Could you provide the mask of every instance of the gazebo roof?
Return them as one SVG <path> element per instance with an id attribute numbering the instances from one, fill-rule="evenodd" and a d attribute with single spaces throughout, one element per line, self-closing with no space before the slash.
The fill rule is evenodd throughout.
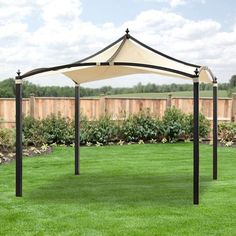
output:
<path id="1" fill-rule="evenodd" d="M 38 74 L 46 75 L 53 73 L 61 73 L 73 80 L 75 83 L 80 84 L 86 82 L 94 81 L 116 77 L 124 76 L 134 74 L 155 74 L 191 80 L 199 76 L 199 81 L 206 83 L 212 82 L 214 77 L 210 70 L 206 67 L 182 61 L 169 56 L 146 45 L 130 35 L 127 28 L 126 34 L 111 44 L 100 51 L 86 58 L 70 64 L 46 68 L 41 68 L 30 71 L 20 76 L 23 78 Z"/>

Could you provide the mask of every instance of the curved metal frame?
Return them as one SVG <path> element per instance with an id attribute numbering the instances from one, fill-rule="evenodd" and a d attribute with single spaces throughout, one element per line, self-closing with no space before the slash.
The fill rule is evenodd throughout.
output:
<path id="1" fill-rule="evenodd" d="M 95 62 L 91 62 L 87 63 L 76 63 L 68 64 L 57 66 L 46 68 L 41 68 L 30 71 L 22 75 L 21 78 L 22 79 L 39 74 L 52 71 L 58 71 L 63 69 L 79 67 L 98 66 L 112 66 L 110 65 L 119 66 L 126 66 L 135 67 L 146 68 L 155 69 L 159 70 L 174 73 L 183 76 L 193 79 L 199 77 L 194 74 L 191 74 L 181 71 L 166 67 L 158 66 L 147 64 L 138 63 L 126 62 L 103 62 L 99 63 L 99 65 Z"/>

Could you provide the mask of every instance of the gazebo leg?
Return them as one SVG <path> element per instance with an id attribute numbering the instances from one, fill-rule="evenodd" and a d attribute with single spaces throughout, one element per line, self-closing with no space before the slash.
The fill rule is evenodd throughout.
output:
<path id="1" fill-rule="evenodd" d="M 78 84 L 75 84 L 75 148 L 75 175 L 79 175 L 80 173 L 80 88 Z"/>
<path id="2" fill-rule="evenodd" d="M 194 133 L 193 153 L 193 204 L 199 204 L 199 82 L 198 78 L 195 78 L 194 81 L 193 89 L 194 103 Z"/>
<path id="3" fill-rule="evenodd" d="M 15 99 L 16 107 L 16 195 L 17 197 L 21 197 L 22 195 L 22 80 L 20 75 L 20 71 L 17 72 L 18 75 L 15 80 L 16 96 L 16 101 Z"/>
<path id="4" fill-rule="evenodd" d="M 217 151 L 218 133 L 217 129 L 218 124 L 217 119 L 217 79 L 215 78 L 213 82 L 213 180 L 217 180 Z"/>

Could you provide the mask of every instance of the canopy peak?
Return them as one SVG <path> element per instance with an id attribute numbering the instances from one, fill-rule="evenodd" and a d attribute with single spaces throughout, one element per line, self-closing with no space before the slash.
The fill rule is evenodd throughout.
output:
<path id="1" fill-rule="evenodd" d="M 127 28 L 125 32 L 126 32 L 126 37 L 127 39 L 130 38 L 129 32 L 130 32 L 128 28 Z"/>

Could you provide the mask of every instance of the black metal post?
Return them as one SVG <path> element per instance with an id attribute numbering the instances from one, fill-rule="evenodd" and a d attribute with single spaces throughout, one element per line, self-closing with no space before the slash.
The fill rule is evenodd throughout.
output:
<path id="1" fill-rule="evenodd" d="M 218 134 L 217 127 L 218 129 L 217 114 L 217 80 L 216 77 L 213 81 L 213 180 L 217 180 L 217 150 Z"/>
<path id="2" fill-rule="evenodd" d="M 16 118 L 16 195 L 17 197 L 21 197 L 22 195 L 22 80 L 20 75 L 20 71 L 18 71 L 15 79 L 16 97 L 15 101 L 16 105 L 16 115 L 15 120 Z"/>
<path id="3" fill-rule="evenodd" d="M 75 175 L 79 175 L 80 173 L 80 88 L 78 84 L 76 84 L 75 87 Z"/>
<path id="4" fill-rule="evenodd" d="M 193 91 L 194 101 L 194 105 L 193 109 L 194 115 L 194 135 L 193 151 L 193 195 L 193 203 L 195 204 L 199 204 L 199 82 L 197 77 L 196 79 L 194 79 Z"/>

